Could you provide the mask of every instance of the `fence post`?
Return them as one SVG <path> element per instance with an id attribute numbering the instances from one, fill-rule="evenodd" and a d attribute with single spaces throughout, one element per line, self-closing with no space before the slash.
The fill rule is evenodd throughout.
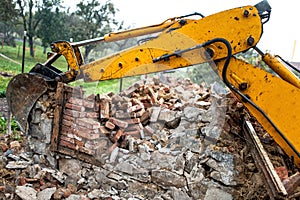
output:
<path id="1" fill-rule="evenodd" d="M 23 48 L 22 63 L 22 73 L 24 73 L 24 68 L 25 58 L 25 54 L 26 40 L 26 30 L 24 31 L 23 42 Z"/>

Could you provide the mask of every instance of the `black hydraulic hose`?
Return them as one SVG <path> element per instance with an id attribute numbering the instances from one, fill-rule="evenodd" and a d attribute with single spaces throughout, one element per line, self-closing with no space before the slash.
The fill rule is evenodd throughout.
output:
<path id="1" fill-rule="evenodd" d="M 227 48 L 227 54 L 228 54 L 223 67 L 222 72 L 222 78 L 226 86 L 228 87 L 239 95 L 247 102 L 263 115 L 267 120 L 279 134 L 283 139 L 295 153 L 299 158 L 300 156 L 300 154 L 295 147 L 285 136 L 274 123 L 263 110 L 259 107 L 245 95 L 241 92 L 228 81 L 227 76 L 227 71 L 230 61 L 232 54 L 232 49 L 230 43 L 226 40 L 222 38 L 220 38 L 219 37 L 218 42 L 221 42 L 225 44 Z"/>
<path id="2" fill-rule="evenodd" d="M 202 14 L 197 12 L 190 14 L 181 16 L 178 18 L 184 18 L 196 15 L 198 15 L 202 18 L 206 17 Z"/>
<path id="3" fill-rule="evenodd" d="M 277 57 L 287 65 L 297 72 L 298 73 L 300 73 L 300 71 L 297 67 L 293 66 L 293 65 L 282 58 L 282 57 L 278 55 L 274 56 Z"/>
<path id="4" fill-rule="evenodd" d="M 242 97 L 242 100 L 247 102 L 263 115 L 271 125 L 279 134 L 283 139 L 295 153 L 298 157 L 300 157 L 299 153 L 294 146 L 285 136 L 263 110 L 252 101 L 238 89 L 228 81 L 227 76 L 227 71 L 232 55 L 232 49 L 230 44 L 226 39 L 222 38 L 214 38 L 214 39 L 207 41 L 203 43 L 183 50 L 179 50 L 172 53 L 163 55 L 159 57 L 153 59 L 153 63 L 158 62 L 162 60 L 167 60 L 174 56 L 175 57 L 180 57 L 182 53 L 184 53 L 192 50 L 197 49 L 208 46 L 209 45 L 213 43 L 219 42 L 224 43 L 227 49 L 227 55 L 222 71 L 222 77 L 223 81 L 227 87 Z"/>

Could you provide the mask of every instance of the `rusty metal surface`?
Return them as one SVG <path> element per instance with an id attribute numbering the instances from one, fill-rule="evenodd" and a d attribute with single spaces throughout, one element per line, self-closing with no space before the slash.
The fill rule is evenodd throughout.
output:
<path id="1" fill-rule="evenodd" d="M 245 121 L 244 123 L 243 130 L 245 134 L 247 141 L 252 141 L 247 143 L 249 145 L 258 168 L 259 168 L 263 175 L 265 180 L 267 189 L 268 189 L 269 193 L 271 199 L 281 199 L 285 198 L 288 194 L 284 186 L 275 170 L 273 165 L 268 155 L 258 137 L 252 125 L 249 121 Z"/>
<path id="2" fill-rule="evenodd" d="M 57 151 L 58 147 L 59 137 L 61 127 L 62 113 L 63 106 L 64 100 L 64 87 L 63 83 L 58 83 L 56 93 L 56 106 L 54 112 L 54 113 L 53 132 L 51 138 L 51 150 L 53 151 Z"/>
<path id="3" fill-rule="evenodd" d="M 9 108 L 19 125 L 22 131 L 25 132 L 27 131 L 27 120 L 30 112 L 37 100 L 41 95 L 47 91 L 48 85 L 46 81 L 43 77 L 37 75 L 29 74 L 20 74 L 13 77 L 8 86 L 6 91 L 7 101 Z"/>

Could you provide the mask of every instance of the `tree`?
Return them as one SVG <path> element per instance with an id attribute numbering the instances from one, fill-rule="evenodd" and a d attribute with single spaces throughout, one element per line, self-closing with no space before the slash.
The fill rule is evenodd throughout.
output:
<path id="1" fill-rule="evenodd" d="M 60 4 L 60 0 L 40 0 L 42 1 L 36 0 L 37 1 L 29 0 L 17 0 L 17 4 L 19 7 L 19 15 L 21 16 L 23 23 L 24 30 L 27 31 L 28 41 L 30 49 L 30 56 L 34 57 L 34 36 L 36 36 L 36 31 L 38 26 L 41 21 L 43 16 L 45 16 L 41 13 L 48 9 L 52 6 L 58 5 Z"/>
<path id="2" fill-rule="evenodd" d="M 114 26 L 118 24 L 114 18 L 116 10 L 113 4 L 108 0 L 103 6 L 96 0 L 84 1 L 82 0 L 77 6 L 77 11 L 72 15 L 76 15 L 80 20 L 77 25 L 73 31 L 73 38 L 78 41 L 83 40 L 95 38 L 104 36 L 107 33 L 112 31 Z M 85 46 L 84 60 L 87 60 L 89 54 L 93 48 L 96 48 L 94 44 Z"/>
<path id="3" fill-rule="evenodd" d="M 57 40 L 60 40 L 65 39 L 63 26 L 64 28 L 64 23 L 65 13 L 61 12 L 60 13 L 59 7 L 54 8 L 53 10 L 53 5 L 49 4 L 48 6 L 44 6 L 44 10 L 36 15 L 37 18 L 41 18 L 41 21 L 36 32 L 37 36 L 41 39 L 42 43 L 43 48 L 44 46 L 44 52 L 42 53 L 46 53 L 46 48 L 50 46 L 51 43 Z"/>
<path id="4" fill-rule="evenodd" d="M 9 45 L 15 45 L 12 34 L 16 23 L 18 14 L 16 9 L 15 8 L 16 6 L 13 0 L 3 0 L 1 1 L 0 14 L 0 31 L 1 29 L 4 35 L 4 42 L 8 44 Z"/>

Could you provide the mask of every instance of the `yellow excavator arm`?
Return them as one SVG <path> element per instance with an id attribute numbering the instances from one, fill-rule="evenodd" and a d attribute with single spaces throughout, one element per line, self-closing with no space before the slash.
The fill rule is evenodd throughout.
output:
<path id="1" fill-rule="evenodd" d="M 284 66 L 278 59 L 267 54 L 263 54 L 256 46 L 260 39 L 263 31 L 263 23 L 267 22 L 270 16 L 271 9 L 267 1 L 263 1 L 254 6 L 239 7 L 221 12 L 205 17 L 200 15 L 201 19 L 190 19 L 196 14 L 171 18 L 160 24 L 109 34 L 103 37 L 84 41 L 71 43 L 64 41 L 52 43 L 51 48 L 54 53 L 45 63 L 36 65 L 29 74 L 22 74 L 14 78 L 10 83 L 7 90 L 8 102 L 13 113 L 23 129 L 26 129 L 26 122 L 30 109 L 41 94 L 47 89 L 47 84 L 41 84 L 43 78 L 48 81 L 68 83 L 80 78 L 86 81 L 100 81 L 144 74 L 191 66 L 197 64 L 212 61 L 216 63 L 217 71 L 224 82 L 244 104 L 289 156 L 293 158 L 297 166 L 300 166 L 300 128 L 299 124 L 300 102 L 300 80 Z M 158 33 L 156 37 L 141 44 L 89 63 L 85 65 L 78 47 L 94 43 L 115 41 L 149 34 Z M 278 75 L 272 74 L 234 57 L 235 54 L 244 52 L 253 47 L 262 55 L 263 59 Z M 11 99 L 19 99 L 18 95 L 23 91 L 15 89 L 21 86 L 26 87 L 36 87 L 36 82 L 43 86 L 36 90 L 32 90 L 31 97 L 11 102 Z M 51 66 L 61 55 L 65 57 L 70 70 L 66 72 L 62 72 Z"/>
<path id="2" fill-rule="evenodd" d="M 177 17 L 169 19 L 160 24 L 116 33 L 110 33 L 102 38 L 84 41 L 76 43 L 60 42 L 53 43 L 51 46 L 52 50 L 58 55 L 63 55 L 66 59 L 71 70 L 65 74 L 70 74 L 72 75 L 63 77 L 62 81 L 66 82 L 71 81 L 75 78 L 84 78 L 85 81 L 94 81 L 105 80 L 161 71 L 194 65 L 200 63 L 207 62 L 209 56 L 213 60 L 223 59 L 227 56 L 226 46 L 224 40 L 228 41 L 232 47 L 232 54 L 240 53 L 256 45 L 262 34 L 262 27 L 261 18 L 258 10 L 253 6 L 247 6 L 225 11 L 196 20 L 187 18 L 188 16 Z M 78 48 L 80 46 L 96 42 L 110 42 L 148 34 L 161 32 L 156 38 L 137 46 L 87 64 L 83 64 Z M 223 41 L 213 41 L 211 40 L 221 37 Z M 177 59 L 168 59 L 173 56 L 177 57 Z"/>

